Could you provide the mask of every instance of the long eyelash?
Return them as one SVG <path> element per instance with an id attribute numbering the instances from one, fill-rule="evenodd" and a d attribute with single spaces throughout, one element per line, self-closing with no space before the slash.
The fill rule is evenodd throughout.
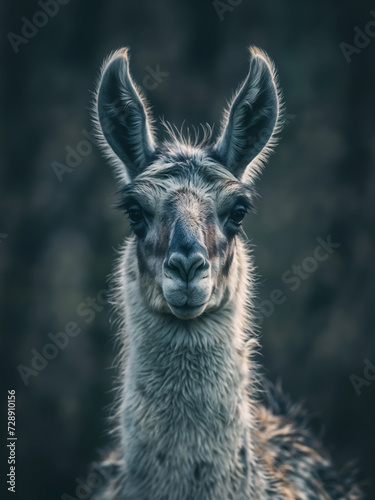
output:
<path id="1" fill-rule="evenodd" d="M 122 211 L 126 211 L 128 204 L 127 206 L 126 200 L 122 197 L 121 197 L 115 202 L 114 207 L 114 208 Z"/>
<path id="2" fill-rule="evenodd" d="M 124 186 L 115 194 L 118 196 L 118 201 L 114 204 L 115 208 L 121 210 L 122 212 L 126 211 L 125 212 L 129 209 L 131 205 L 139 204 L 134 195 L 133 186 L 132 184 L 128 184 Z"/>
<path id="3" fill-rule="evenodd" d="M 247 212 L 256 212 L 256 208 L 255 201 L 259 198 L 259 194 L 257 192 L 252 186 L 244 185 L 243 184 L 243 188 L 244 190 L 242 196 L 241 196 L 239 201 L 242 202 Z"/>
<path id="4" fill-rule="evenodd" d="M 125 196 L 121 195 L 120 199 L 118 201 L 115 205 L 115 208 L 127 213 L 129 209 L 130 209 L 132 205 L 139 205 L 139 204 L 135 199 L 134 197 Z"/>
<path id="5" fill-rule="evenodd" d="M 254 206 L 252 202 L 248 197 L 241 199 L 241 203 L 242 203 L 246 213 L 247 213 L 252 210 L 253 210 Z"/>

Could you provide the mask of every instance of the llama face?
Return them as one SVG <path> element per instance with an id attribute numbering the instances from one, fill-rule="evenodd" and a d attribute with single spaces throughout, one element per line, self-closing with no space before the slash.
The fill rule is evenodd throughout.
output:
<path id="1" fill-rule="evenodd" d="M 233 295 L 238 281 L 236 259 L 236 240 L 242 229 L 242 221 L 251 204 L 251 190 L 242 184 L 223 167 L 201 151 L 186 148 L 185 152 L 163 152 L 153 165 L 123 189 L 120 207 L 127 212 L 136 238 L 138 267 L 142 289 L 150 305 L 159 311 L 170 312 L 181 318 L 190 318 L 223 305 Z"/>
<path id="2" fill-rule="evenodd" d="M 129 74 L 127 51 L 117 52 L 105 63 L 98 91 L 95 110 L 99 136 L 107 154 L 114 164 L 122 184 L 120 205 L 128 214 L 134 233 L 140 290 L 152 308 L 161 312 L 168 312 L 184 319 L 194 318 L 206 311 L 220 307 L 233 296 L 238 280 L 239 269 L 236 254 L 236 246 L 241 230 L 241 223 L 250 206 L 253 181 L 272 142 L 279 120 L 279 100 L 272 65 L 265 55 L 252 48 L 249 74 L 226 113 L 221 135 L 216 144 L 193 144 L 171 132 L 171 140 L 157 146 L 154 141 L 147 108 Z"/>

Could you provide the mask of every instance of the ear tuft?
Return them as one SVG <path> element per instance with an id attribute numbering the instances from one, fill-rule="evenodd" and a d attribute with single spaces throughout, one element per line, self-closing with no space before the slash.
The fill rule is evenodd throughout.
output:
<path id="1" fill-rule="evenodd" d="M 264 162 L 276 144 L 276 136 L 282 125 L 282 101 L 281 94 L 278 88 L 276 72 L 273 64 L 265 52 L 256 47 L 249 47 L 250 59 L 248 75 L 233 99 L 225 113 L 221 135 L 213 150 L 226 167 L 238 178 L 247 183 L 251 183 L 260 171 Z"/>
<path id="2" fill-rule="evenodd" d="M 134 83 L 129 72 L 129 53 L 127 48 L 123 48 L 111 54 L 103 64 L 95 96 L 94 111 L 94 122 L 98 139 L 106 156 L 109 157 L 122 181 L 129 182 L 146 168 L 155 150 L 151 121 L 147 105 L 140 91 Z"/>

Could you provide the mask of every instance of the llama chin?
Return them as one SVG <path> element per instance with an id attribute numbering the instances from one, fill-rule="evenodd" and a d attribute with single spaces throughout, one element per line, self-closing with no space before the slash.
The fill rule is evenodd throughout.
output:
<path id="1" fill-rule="evenodd" d="M 303 411 L 289 403 L 282 394 L 263 379 L 253 359 L 259 342 L 253 317 L 254 271 L 251 252 L 242 230 L 242 221 L 252 207 L 255 181 L 274 146 L 282 123 L 282 101 L 273 64 L 263 51 L 251 47 L 248 75 L 226 110 L 219 138 L 214 142 L 209 131 L 201 142 L 184 138 L 167 125 L 169 139 L 157 145 L 149 110 L 129 71 L 128 51 L 123 49 L 112 54 L 104 63 L 95 100 L 94 117 L 100 145 L 113 166 L 121 187 L 119 207 L 127 212 L 133 233 L 124 245 L 116 275 L 115 302 L 121 319 L 119 333 L 122 345 L 117 426 L 114 433 L 114 450 L 103 462 L 103 468 L 112 467 L 107 482 L 95 496 L 96 500 L 203 500 L 362 499 L 362 494 L 349 473 L 338 473 L 323 447 L 307 427 Z"/>

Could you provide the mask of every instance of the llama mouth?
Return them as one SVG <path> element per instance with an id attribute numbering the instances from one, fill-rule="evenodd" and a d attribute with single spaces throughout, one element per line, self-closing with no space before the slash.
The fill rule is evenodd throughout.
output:
<path id="1" fill-rule="evenodd" d="M 190 319 L 194 318 L 198 316 L 202 313 L 204 308 L 207 304 L 205 303 L 198 305 L 192 305 L 186 304 L 182 306 L 173 305 L 172 303 L 168 302 L 169 307 L 172 313 L 176 316 L 181 319 Z"/>

